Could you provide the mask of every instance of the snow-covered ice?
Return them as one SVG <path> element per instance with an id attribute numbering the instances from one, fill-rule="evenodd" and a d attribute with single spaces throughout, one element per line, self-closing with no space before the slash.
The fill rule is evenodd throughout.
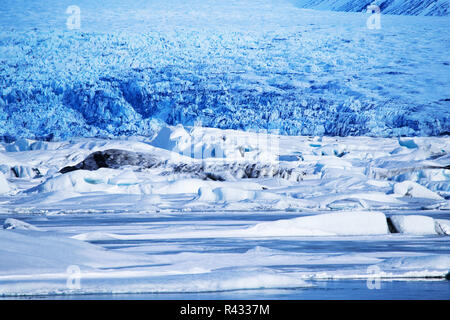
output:
<path id="1" fill-rule="evenodd" d="M 447 239 L 438 236 L 425 238 L 408 235 L 334 236 L 330 235 L 302 236 L 288 236 L 275 233 L 271 236 L 254 234 L 248 238 L 242 237 L 240 233 L 248 231 L 263 223 L 276 226 L 278 219 L 286 214 L 213 214 L 168 216 L 135 214 L 112 214 L 91 215 L 49 216 L 45 219 L 31 216 L 26 219 L 47 231 L 0 230 L 2 256 L 10 256 L 1 262 L 0 291 L 2 295 L 33 295 L 133 293 L 203 292 L 251 289 L 287 288 L 299 290 L 316 286 L 317 281 L 351 279 L 368 279 L 374 276 L 387 280 L 425 280 L 429 278 L 442 279 L 449 270 Z M 68 267 L 77 266 L 80 271 L 80 288 L 74 288 L 66 285 L 70 275 Z M 91 231 L 83 237 L 77 234 L 80 230 Z M 377 265 L 377 274 L 367 271 Z M 262 219 L 274 222 L 254 222 Z M 236 237 L 228 237 L 233 232 Z M 373 213 L 356 213 L 361 215 Z"/>
<path id="2" fill-rule="evenodd" d="M 410 181 L 402 181 L 404 182 L 396 183 L 393 188 L 394 193 L 404 196 L 408 196 L 421 198 L 425 198 L 441 200 L 443 199 L 442 197 L 426 188 L 414 182 Z"/>
<path id="3" fill-rule="evenodd" d="M 401 216 L 395 215 L 390 218 L 394 226 L 398 232 L 404 233 L 424 235 L 429 234 L 434 234 L 438 233 L 435 220 L 431 217 L 415 215 Z"/>
<path id="4" fill-rule="evenodd" d="M 138 137 L 119 140 L 86 139 L 82 138 L 63 142 L 45 142 L 38 148 L 33 140 L 28 140 L 27 151 L 3 151 L 0 169 L 5 177 L 2 184 L 8 188 L 7 197 L 0 204 L 4 211 L 35 213 L 53 211 L 105 210 L 121 212 L 125 210 L 154 211 L 183 211 L 288 210 L 295 211 L 361 209 L 367 210 L 436 209 L 449 207 L 450 184 L 448 163 L 449 137 L 415 137 L 416 148 L 401 146 L 395 138 L 348 137 L 293 137 L 197 127 L 182 128 L 192 145 L 202 150 L 222 149 L 222 152 L 191 153 L 179 148 L 178 135 L 172 134 L 181 130 L 178 126 L 160 129 L 168 135 L 166 143 L 162 144 L 161 133 L 154 138 Z M 5 150 L 12 150 L 15 143 L 3 143 Z M 28 167 L 28 175 L 18 174 Z"/>
<path id="5" fill-rule="evenodd" d="M 318 282 L 333 279 L 368 279 L 373 276 L 383 279 L 443 279 L 448 272 L 449 196 L 448 152 L 450 143 L 449 137 L 414 137 L 414 147 L 396 138 L 344 137 L 318 137 L 263 135 L 257 133 L 197 127 L 165 127 L 153 137 L 137 137 L 111 140 L 79 138 L 70 141 L 37 143 L 31 140 L 1 144 L 1 169 L 10 190 L 0 197 L 0 209 L 5 220 L 0 233 L 3 259 L 0 270 L 0 291 L 3 295 L 147 293 L 230 291 L 245 289 L 264 290 L 272 288 L 314 288 Z M 82 289 L 67 288 L 68 268 L 74 265 L 81 269 Z M 180 147 L 180 137 L 192 143 L 191 153 Z M 20 168 L 30 168 L 31 175 L 16 175 Z M 221 152 L 194 153 L 196 147 L 200 150 L 221 149 Z M 378 266 L 377 274 L 366 271 L 371 266 Z"/>
<path id="6" fill-rule="evenodd" d="M 10 190 L 9 184 L 7 180 L 3 174 L 3 173 L 0 172 L 0 194 L 3 194 L 9 192 Z"/>
<path id="7" fill-rule="evenodd" d="M 3 229 L 11 230 L 12 229 L 29 230 L 40 231 L 40 229 L 28 223 L 12 218 L 8 218 L 4 221 L 3 225 Z"/>
<path id="8" fill-rule="evenodd" d="M 281 220 L 274 222 L 266 222 L 255 225 L 251 230 L 254 235 L 267 236 L 271 236 L 275 235 L 282 236 L 296 236 L 319 235 L 371 235 L 388 234 L 388 229 L 386 217 L 383 213 L 377 212 L 344 212 L 342 213 L 332 213 L 285 220 Z"/>

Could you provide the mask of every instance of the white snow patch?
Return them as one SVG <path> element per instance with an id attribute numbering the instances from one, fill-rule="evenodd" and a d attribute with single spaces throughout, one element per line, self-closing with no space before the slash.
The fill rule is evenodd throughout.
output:
<path id="1" fill-rule="evenodd" d="M 4 194 L 10 192 L 10 188 L 7 180 L 2 172 L 0 172 L 0 194 Z"/>
<path id="2" fill-rule="evenodd" d="M 0 276 L 14 274 L 39 274 L 40 271 L 51 272 L 55 271 L 64 272 L 69 265 L 78 265 L 81 267 L 92 268 L 117 267 L 130 265 L 149 264 L 150 258 L 143 256 L 136 256 L 117 252 L 109 251 L 97 246 L 91 244 L 76 240 L 48 234 L 47 232 L 37 232 L 28 228 L 26 233 L 21 232 L 22 230 L 3 230 L 0 230 L 0 256 L 8 259 L 0 259 Z M 0 280 L 0 289 L 1 285 L 2 280 Z"/>

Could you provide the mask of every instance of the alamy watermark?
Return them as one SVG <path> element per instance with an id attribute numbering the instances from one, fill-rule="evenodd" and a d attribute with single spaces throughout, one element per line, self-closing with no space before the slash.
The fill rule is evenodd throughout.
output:
<path id="1" fill-rule="evenodd" d="M 66 271 L 67 275 L 66 283 L 66 287 L 71 290 L 77 290 L 81 289 L 81 270 L 79 266 L 75 265 L 70 265 L 67 269 Z"/>
<path id="2" fill-rule="evenodd" d="M 380 7 L 374 4 L 372 4 L 367 7 L 367 12 L 372 15 L 370 15 L 366 22 L 366 25 L 368 29 L 373 30 L 377 30 L 381 29 L 381 11 Z"/>
<path id="3" fill-rule="evenodd" d="M 81 29 L 81 8 L 75 5 L 70 5 L 72 6 L 67 7 L 66 12 L 69 16 L 66 21 L 66 25 L 69 30 L 77 30 Z"/>
<path id="4" fill-rule="evenodd" d="M 377 289 L 377 290 L 381 289 L 381 275 L 382 271 L 381 271 L 380 267 L 376 266 L 377 265 L 372 265 L 367 268 L 368 277 L 367 280 L 366 284 L 368 289 L 371 290 Z"/>

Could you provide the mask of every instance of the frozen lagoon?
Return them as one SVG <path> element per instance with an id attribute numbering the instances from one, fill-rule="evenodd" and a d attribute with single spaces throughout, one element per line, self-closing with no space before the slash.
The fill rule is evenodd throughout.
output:
<path id="1" fill-rule="evenodd" d="M 449 222 L 448 137 L 405 138 L 264 136 L 279 146 L 275 151 L 266 148 L 272 144 L 261 143 L 259 133 L 179 126 L 162 128 L 154 138 L 137 137 L 124 139 L 77 139 L 59 142 L 24 140 L 1 144 L 2 172 L 0 206 L 3 228 L 0 232 L 0 295 L 12 297 L 118 297 L 140 298 L 147 297 L 239 297 L 251 299 L 256 297 L 319 298 L 382 298 L 409 297 L 433 299 L 447 297 L 449 283 L 444 278 L 450 269 Z M 387 291 L 363 289 L 368 280 L 386 284 Z M 68 279 L 77 280 L 79 275 L 80 287 L 72 288 Z M 421 293 L 425 284 L 428 295 Z M 416 286 L 405 291 L 405 286 Z"/>
<path id="2" fill-rule="evenodd" d="M 412 257 L 449 256 L 448 237 L 436 236 L 416 236 L 400 234 L 391 234 L 380 236 L 313 237 L 204 238 L 141 240 L 111 240 L 92 241 L 92 243 L 114 252 L 143 255 L 157 259 L 151 265 L 137 266 L 130 265 L 104 269 L 105 272 L 128 270 L 128 277 L 140 277 L 141 281 L 153 282 L 155 292 L 112 293 L 129 280 L 112 277 L 96 283 L 97 293 L 92 284 L 93 279 L 81 279 L 81 289 L 43 295 L 29 295 L 16 298 L 61 299 L 448 299 L 450 295 L 450 282 L 441 278 L 426 278 L 433 275 L 422 268 L 415 278 L 408 278 L 411 271 L 426 265 L 426 258 L 415 266 L 394 262 L 401 257 Z M 169 214 L 95 213 L 45 216 L 41 215 L 15 216 L 57 237 L 66 238 L 82 232 L 120 233 L 129 235 L 147 233 L 165 233 L 176 228 L 208 230 L 212 233 L 231 228 L 241 228 L 262 222 L 296 217 L 300 214 L 282 212 L 262 213 L 221 213 Z M 28 279 L 9 277 L 8 283 L 14 282 L 16 288 L 30 288 L 32 283 L 41 287 L 57 285 L 64 290 L 66 277 L 51 279 L 36 274 Z M 379 264 L 380 270 L 399 274 L 381 280 L 379 289 L 369 289 L 368 285 L 376 283 L 366 277 L 371 275 L 367 268 Z M 256 273 L 285 275 L 303 280 L 303 284 L 285 287 L 284 279 L 279 284 L 274 276 L 269 283 L 258 277 Z M 253 287 L 247 283 L 241 289 L 239 284 L 246 275 L 253 275 Z M 429 212 L 430 216 L 449 219 L 450 213 Z M 198 270 L 190 275 L 189 267 L 204 268 L 205 275 Z M 228 282 L 229 288 L 217 286 L 220 281 Z M 169 289 L 163 290 L 159 282 L 169 283 Z M 142 270 L 150 271 L 146 276 L 138 275 Z M 0 289 L 4 292 L 5 282 L 1 280 Z M 66 267 L 64 263 L 60 266 L 63 276 Z M 170 271 L 184 269 L 185 274 Z M 12 215 L 1 215 L 0 219 L 8 218 Z M 151 279 L 152 269 L 157 275 Z M 82 291 L 85 284 L 90 290 Z M 166 269 L 166 276 L 160 273 Z"/>

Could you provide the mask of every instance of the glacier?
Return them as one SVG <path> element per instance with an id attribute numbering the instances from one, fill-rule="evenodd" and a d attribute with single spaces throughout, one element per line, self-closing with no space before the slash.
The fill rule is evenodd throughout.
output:
<path id="1" fill-rule="evenodd" d="M 318 8 L 338 10 L 342 7 L 358 10 L 354 1 L 304 1 L 262 0 L 219 2 L 192 1 L 188 11 L 182 1 L 137 2 L 132 6 L 118 0 L 101 9 L 87 1 L 80 1 L 82 26 L 80 30 L 67 30 L 66 25 L 68 1 L 33 2 L 29 1 L 5 1 L 0 10 L 0 135 L 4 141 L 25 138 L 48 140 L 63 140 L 72 137 L 109 137 L 139 135 L 150 136 L 165 124 L 201 125 L 225 129 L 262 130 L 288 135 L 377 136 L 383 137 L 444 135 L 450 133 L 450 71 L 450 62 L 444 53 L 448 51 L 450 21 L 443 10 L 442 17 L 382 15 L 382 29 L 368 30 L 365 23 L 370 14 L 315 11 L 298 7 Z M 408 14 L 422 2 L 424 7 L 429 1 L 385 1 L 387 13 Z M 444 7 L 448 1 L 437 1 L 433 8 Z"/>

